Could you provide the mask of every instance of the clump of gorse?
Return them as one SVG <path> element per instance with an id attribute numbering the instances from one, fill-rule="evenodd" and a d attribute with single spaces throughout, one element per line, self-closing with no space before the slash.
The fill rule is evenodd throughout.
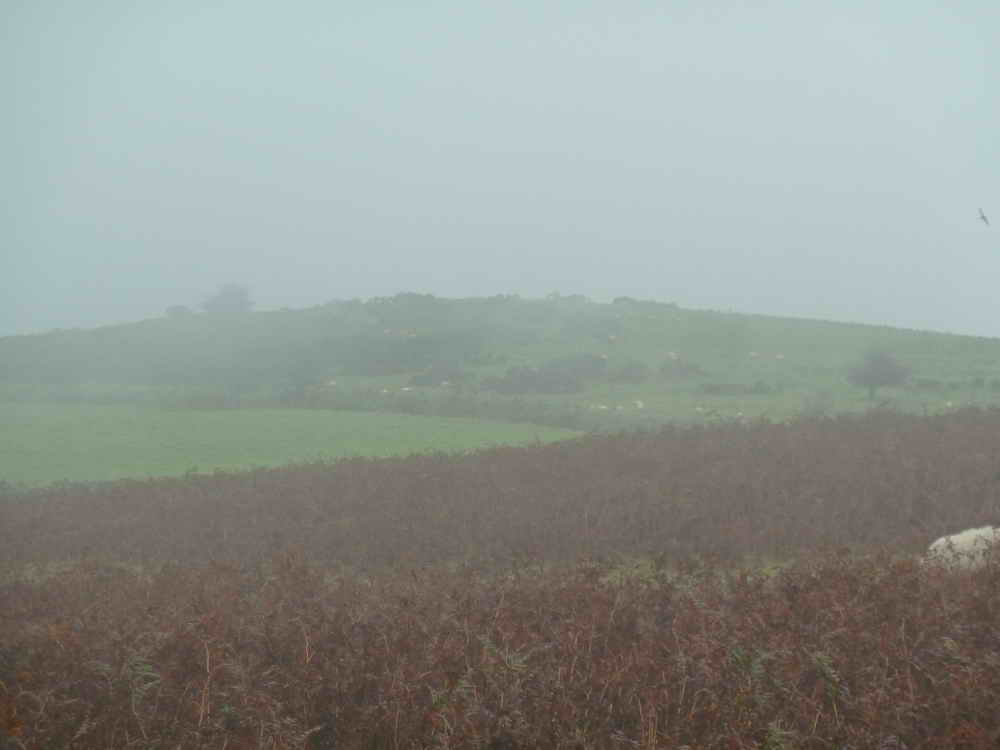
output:
<path id="1" fill-rule="evenodd" d="M 961 532 L 939 538 L 931 544 L 926 554 L 925 561 L 930 564 L 942 565 L 947 567 L 971 570 L 983 568 L 989 560 L 996 542 L 1000 541 L 1000 528 L 992 526 L 985 526 L 965 530 Z"/>

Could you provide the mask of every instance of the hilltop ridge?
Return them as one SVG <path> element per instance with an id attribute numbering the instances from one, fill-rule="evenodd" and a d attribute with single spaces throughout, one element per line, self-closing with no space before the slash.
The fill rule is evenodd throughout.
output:
<path id="1" fill-rule="evenodd" d="M 444 401 L 463 415 L 477 416 L 461 404 L 517 398 L 554 405 L 618 423 L 624 411 L 694 418 L 704 414 L 781 416 L 803 410 L 846 411 L 866 406 L 863 392 L 846 384 L 843 376 L 851 364 L 872 348 L 887 351 L 904 363 L 912 375 L 905 388 L 887 389 L 882 396 L 905 409 L 985 402 L 1000 394 L 1000 339 L 867 325 L 680 308 L 677 304 L 621 298 L 603 304 L 579 295 L 526 299 L 510 294 L 483 298 L 441 298 L 426 294 L 404 293 L 365 300 L 341 300 L 305 309 L 233 313 L 188 313 L 118 325 L 0 338 L 0 387 L 7 398 L 27 398 L 43 389 L 47 397 L 130 397 L 208 405 L 275 403 L 404 411 L 447 414 Z"/>

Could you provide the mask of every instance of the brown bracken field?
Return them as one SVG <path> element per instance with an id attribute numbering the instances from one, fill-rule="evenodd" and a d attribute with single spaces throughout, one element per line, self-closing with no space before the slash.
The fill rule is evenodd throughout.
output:
<path id="1" fill-rule="evenodd" d="M 926 418 L 878 411 L 861 416 L 679 427 L 451 456 L 348 460 L 247 473 L 4 491 L 0 500 L 0 748 L 59 748 L 282 748 L 689 749 L 981 750 L 1000 747 L 1000 558 L 978 571 L 957 572 L 920 564 L 919 554 L 937 535 L 1000 520 L 1000 411 L 969 409 Z"/>

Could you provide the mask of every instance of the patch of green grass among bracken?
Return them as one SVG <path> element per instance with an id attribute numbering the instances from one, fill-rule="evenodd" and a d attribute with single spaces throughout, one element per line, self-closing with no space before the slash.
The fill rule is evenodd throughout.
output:
<path id="1" fill-rule="evenodd" d="M 574 436 L 573 431 L 530 425 L 487 422 L 465 419 L 335 411 L 283 409 L 262 409 L 177 411 L 135 406 L 103 406 L 79 404 L 0 403 L 0 479 L 15 485 L 38 485 L 60 481 L 91 481 L 182 475 L 189 472 L 233 471 L 305 461 L 328 460 L 353 456 L 384 457 L 436 452 L 457 453 L 498 445 L 549 442 Z"/>

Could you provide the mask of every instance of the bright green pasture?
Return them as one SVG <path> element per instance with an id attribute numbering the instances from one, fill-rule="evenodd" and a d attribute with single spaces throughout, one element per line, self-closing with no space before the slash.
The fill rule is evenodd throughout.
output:
<path id="1" fill-rule="evenodd" d="M 235 470 L 349 456 L 387 456 L 434 452 L 459 452 L 493 445 L 552 441 L 576 435 L 571 431 L 530 425 L 482 422 L 476 420 L 337 411 L 262 409 L 220 410 L 166 410 L 148 407 L 37 403 L 0 403 L 0 480 L 15 484 L 38 485 L 62 480 L 87 481 L 178 475 L 193 471 Z"/>

